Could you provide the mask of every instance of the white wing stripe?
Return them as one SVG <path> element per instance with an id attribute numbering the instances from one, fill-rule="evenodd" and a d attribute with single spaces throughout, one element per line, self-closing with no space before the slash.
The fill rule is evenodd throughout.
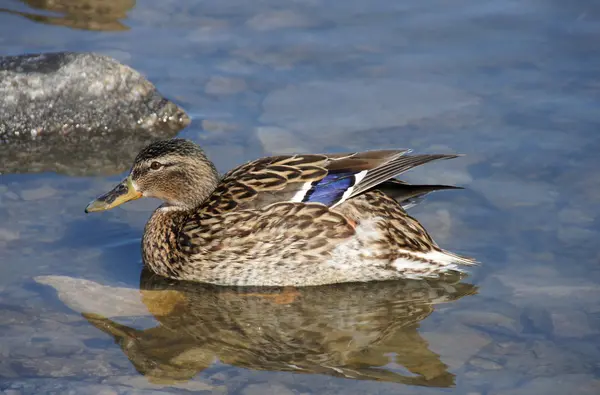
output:
<path id="1" fill-rule="evenodd" d="M 308 181 L 310 182 L 305 182 L 292 198 L 290 201 L 293 202 L 302 202 L 307 193 L 311 188 L 313 183 L 312 181 Z"/>
<path id="2" fill-rule="evenodd" d="M 332 208 L 343 202 L 349 198 L 350 197 L 355 186 L 359 184 L 364 178 L 368 172 L 368 170 L 364 170 L 354 175 L 354 184 L 345 191 L 340 200 L 331 206 L 331 208 Z"/>

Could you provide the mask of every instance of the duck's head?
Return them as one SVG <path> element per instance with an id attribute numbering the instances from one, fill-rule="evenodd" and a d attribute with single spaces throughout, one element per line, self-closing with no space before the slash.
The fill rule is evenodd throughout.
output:
<path id="1" fill-rule="evenodd" d="M 171 139 L 152 143 L 141 151 L 136 158 L 128 176 L 112 190 L 94 200 L 86 207 L 85 212 L 91 212 L 108 210 L 129 201 L 143 197 L 152 197 L 160 199 L 168 205 L 189 209 L 199 206 L 215 189 L 219 180 L 218 172 L 199 146 L 189 140 L 181 139 Z"/>

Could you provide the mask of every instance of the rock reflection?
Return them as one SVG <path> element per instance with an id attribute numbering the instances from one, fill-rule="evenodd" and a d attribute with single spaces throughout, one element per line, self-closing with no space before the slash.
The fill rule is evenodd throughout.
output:
<path id="1" fill-rule="evenodd" d="M 216 360 L 238 367 L 261 370 L 322 374 L 353 379 L 382 381 L 424 386 L 447 387 L 454 385 L 454 376 L 418 333 L 419 323 L 432 313 L 435 304 L 454 301 L 477 291 L 475 286 L 456 281 L 403 281 L 325 286 L 293 289 L 234 288 L 178 282 L 144 272 L 141 282 L 141 292 L 144 303 L 160 323 L 157 327 L 141 330 L 125 326 L 96 314 L 84 313 L 84 317 L 94 326 L 113 337 L 138 371 L 154 383 L 171 383 L 188 380 L 211 365 Z"/>
<path id="2" fill-rule="evenodd" d="M 176 136 L 178 131 L 166 129 L 151 131 L 145 130 L 112 131 L 104 135 L 100 134 L 81 136 L 59 136 L 39 141 L 26 141 L 16 144 L 8 144 L 0 149 L 0 174 L 54 172 L 61 174 L 73 176 L 105 176 L 118 174 L 130 168 L 132 162 L 139 151 L 151 142 Z"/>
<path id="3" fill-rule="evenodd" d="M 48 24 L 69 27 L 69 28 L 102 31 L 122 31 L 130 29 L 119 20 L 126 18 L 126 13 L 132 9 L 136 4 L 136 0 L 21 0 L 32 8 L 63 14 L 59 16 L 48 15 L 26 12 L 20 12 L 12 10 L 0 8 L 0 12 L 8 13 L 22 16 L 33 21 Z"/>

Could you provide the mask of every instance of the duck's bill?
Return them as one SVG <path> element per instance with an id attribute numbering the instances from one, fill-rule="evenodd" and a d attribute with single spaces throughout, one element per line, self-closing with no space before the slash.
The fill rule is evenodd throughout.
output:
<path id="1" fill-rule="evenodd" d="M 136 190 L 130 177 L 127 178 L 117 185 L 117 186 L 107 193 L 102 195 L 88 204 L 88 205 L 85 209 L 85 213 L 109 210 L 126 202 L 132 200 L 142 197 L 142 194 Z"/>

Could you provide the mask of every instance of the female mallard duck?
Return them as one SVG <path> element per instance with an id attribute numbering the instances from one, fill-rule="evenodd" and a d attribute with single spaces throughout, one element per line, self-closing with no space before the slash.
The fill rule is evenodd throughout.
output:
<path id="1" fill-rule="evenodd" d="M 173 139 L 152 143 L 138 154 L 128 177 L 110 191 L 88 204 L 86 212 L 107 210 L 139 197 L 155 197 L 166 202 L 156 209 L 146 225 L 142 242 L 143 262 L 154 272 L 165 277 L 224 285 L 255 286 L 301 286 L 407 278 L 426 278 L 460 270 L 459 264 L 471 265 L 476 262 L 441 249 L 418 222 L 406 213 L 401 203 L 428 192 L 453 187 L 408 185 L 392 178 L 414 167 L 435 160 L 453 158 L 457 155 L 407 155 L 408 150 L 384 150 L 330 155 L 304 154 L 266 157 L 241 165 L 221 177 L 199 146 L 185 139 Z"/>

